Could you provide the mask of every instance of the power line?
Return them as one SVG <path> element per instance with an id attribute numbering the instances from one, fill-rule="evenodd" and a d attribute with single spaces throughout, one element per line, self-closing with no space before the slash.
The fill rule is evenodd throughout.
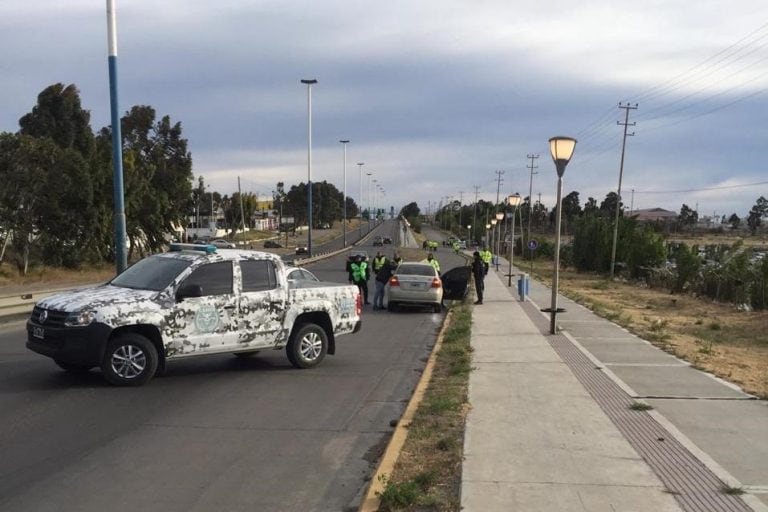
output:
<path id="1" fill-rule="evenodd" d="M 749 187 L 763 185 L 768 185 L 768 181 L 762 181 L 753 183 L 715 187 L 711 187 L 694 189 L 670 190 L 643 191 L 639 190 L 635 190 L 635 194 L 673 194 L 686 193 L 721 190 Z"/>

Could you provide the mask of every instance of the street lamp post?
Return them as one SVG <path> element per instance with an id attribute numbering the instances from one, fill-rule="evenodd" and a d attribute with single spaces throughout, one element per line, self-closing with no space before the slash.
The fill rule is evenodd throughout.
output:
<path id="1" fill-rule="evenodd" d="M 518 207 L 521 201 L 521 195 L 517 194 L 511 195 L 507 199 L 507 204 L 513 208 L 512 215 L 512 230 L 511 236 L 509 265 L 508 282 L 508 287 L 511 287 L 512 283 L 512 273 L 514 253 L 515 238 L 515 215 Z"/>
<path id="2" fill-rule="evenodd" d="M 347 144 L 351 141 L 347 140 L 341 140 L 339 141 L 343 146 L 343 227 L 343 247 L 347 246 L 346 232 L 347 224 L 347 206 L 346 201 L 347 193 L 346 189 L 347 181 Z"/>
<path id="3" fill-rule="evenodd" d="M 377 179 L 373 179 L 373 211 L 377 213 L 377 197 L 378 185 L 378 181 Z M 377 219 L 377 214 L 373 214 L 375 215 L 374 220 L 374 226 L 375 228 L 375 223 Z"/>
<path id="4" fill-rule="evenodd" d="M 556 234 L 552 290 L 550 312 L 550 334 L 556 334 L 556 324 L 557 302 L 559 279 L 559 262 L 561 231 L 561 216 L 562 184 L 562 177 L 575 149 L 576 139 L 569 137 L 558 136 L 549 139 L 551 155 L 555 164 L 558 177 L 557 187 L 556 218 Z"/>
<path id="5" fill-rule="evenodd" d="M 307 85 L 307 97 L 308 119 L 308 183 L 307 187 L 308 191 L 308 241 L 307 245 L 308 255 L 310 258 L 312 255 L 312 226 L 313 220 L 312 216 L 313 212 L 312 195 L 312 146 L 311 142 L 312 128 L 312 120 L 311 93 L 312 85 L 317 83 L 317 79 L 302 79 L 300 83 Z"/>
<path id="6" fill-rule="evenodd" d="M 495 219 L 497 222 L 496 227 L 497 231 L 496 254 L 496 270 L 498 273 L 500 263 L 499 259 L 499 255 L 501 248 L 501 240 L 502 222 L 501 222 L 505 215 L 503 212 L 497 212 L 495 215 Z"/>
<path id="7" fill-rule="evenodd" d="M 362 183 L 363 183 L 362 176 L 363 175 L 362 168 L 365 162 L 358 162 L 357 164 L 359 168 L 359 202 L 358 206 L 359 212 L 359 238 L 362 238 L 362 222 L 363 200 L 362 192 L 363 188 Z"/>
<path id="8" fill-rule="evenodd" d="M 490 242 L 489 231 L 491 229 L 492 225 L 489 223 L 485 225 L 486 232 L 485 235 L 485 245 L 487 246 L 491 246 Z"/>
<path id="9" fill-rule="evenodd" d="M 489 244 L 490 247 L 493 252 L 493 258 L 495 261 L 496 270 L 498 271 L 498 252 L 495 241 L 498 228 L 497 223 L 498 221 L 493 217 L 490 222 L 491 222 L 491 232 Z"/>
<path id="10" fill-rule="evenodd" d="M 471 243 L 471 231 L 472 225 L 467 225 L 468 235 L 467 240 L 468 248 Z"/>

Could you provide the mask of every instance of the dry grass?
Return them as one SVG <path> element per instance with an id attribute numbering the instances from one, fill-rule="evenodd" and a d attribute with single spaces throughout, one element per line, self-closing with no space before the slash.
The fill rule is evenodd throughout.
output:
<path id="1" fill-rule="evenodd" d="M 768 312 L 740 312 L 732 305 L 720 304 L 688 295 L 672 295 L 662 290 L 651 289 L 630 283 L 608 281 L 601 276 L 567 270 L 560 273 L 560 291 L 600 315 L 626 328 L 657 346 L 703 369 L 740 386 L 749 393 L 768 398 Z M 547 284 L 551 283 L 552 262 L 539 261 L 535 265 L 535 275 Z"/>
<path id="2" fill-rule="evenodd" d="M 6 263 L 0 266 L 0 295 L 8 295 L 20 290 L 32 288 L 47 288 L 104 282 L 115 277 L 115 267 L 111 264 L 107 264 L 75 270 L 42 266 L 32 267 L 26 276 L 20 274 L 14 267 Z"/>

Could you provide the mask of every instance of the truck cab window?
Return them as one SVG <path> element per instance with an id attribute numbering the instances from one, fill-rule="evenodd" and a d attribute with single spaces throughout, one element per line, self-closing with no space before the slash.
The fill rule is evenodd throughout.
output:
<path id="1" fill-rule="evenodd" d="M 194 270 L 184 281 L 182 285 L 196 284 L 201 286 L 203 291 L 203 296 L 233 294 L 233 268 L 231 260 L 223 262 L 209 263 Z"/>
<path id="2" fill-rule="evenodd" d="M 249 292 L 269 290 L 277 288 L 277 279 L 275 267 L 271 261 L 265 260 L 244 260 L 240 262 L 242 274 L 243 286 L 243 292 Z"/>

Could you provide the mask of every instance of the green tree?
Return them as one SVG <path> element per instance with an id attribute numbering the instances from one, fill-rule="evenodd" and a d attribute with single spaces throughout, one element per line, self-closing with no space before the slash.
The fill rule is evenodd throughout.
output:
<path id="1" fill-rule="evenodd" d="M 693 226 L 697 223 L 698 219 L 698 213 L 690 208 L 687 204 L 683 204 L 681 208 L 680 212 L 678 216 L 678 221 L 681 226 Z"/>
<path id="2" fill-rule="evenodd" d="M 87 158 L 92 154 L 94 147 L 94 136 L 90 124 L 90 113 L 82 108 L 78 88 L 73 84 L 66 86 L 58 83 L 45 88 L 38 96 L 36 106 L 19 120 L 20 128 L 20 134 L 41 138 L 48 137 L 58 146 L 65 149 L 75 149 Z"/>
<path id="3" fill-rule="evenodd" d="M 617 203 L 619 203 L 619 214 L 621 215 L 624 204 L 618 202 L 618 195 L 614 192 L 609 192 L 601 203 L 599 209 L 602 215 L 607 216 L 611 218 L 615 218 Z"/>
<path id="4" fill-rule="evenodd" d="M 740 218 L 736 213 L 732 213 L 730 217 L 728 218 L 728 222 L 731 226 L 731 229 L 734 230 L 738 229 L 741 223 L 741 219 Z"/>
<path id="5" fill-rule="evenodd" d="M 192 195 L 192 158 L 187 149 L 187 140 L 182 137 L 181 123 L 172 124 L 168 115 L 155 122 L 155 110 L 148 106 L 133 106 L 121 120 L 123 139 L 123 160 L 126 230 L 130 245 L 129 258 L 137 251 L 141 254 L 160 250 L 164 245 L 168 234 L 185 225 L 189 209 L 189 200 Z M 102 159 L 101 166 L 111 174 L 111 158 L 107 159 L 111 152 L 111 129 L 103 128 L 99 134 L 97 143 L 104 149 L 99 152 Z M 102 186 L 111 185 L 111 180 L 104 180 Z"/>
<path id="6" fill-rule="evenodd" d="M 420 214 L 420 210 L 416 202 L 411 202 L 403 207 L 400 211 L 400 215 L 408 219 L 418 217 Z M 453 205 L 448 205 L 450 210 Z"/>

